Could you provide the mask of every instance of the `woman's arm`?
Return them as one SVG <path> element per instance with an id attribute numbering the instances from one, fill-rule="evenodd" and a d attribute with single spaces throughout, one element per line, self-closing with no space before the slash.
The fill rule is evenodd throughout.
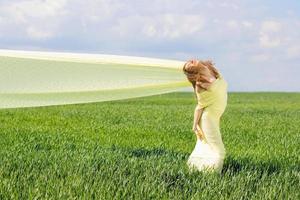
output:
<path id="1" fill-rule="evenodd" d="M 194 115 L 193 128 L 194 131 L 197 131 L 198 129 L 197 125 L 199 124 L 202 114 L 203 110 L 203 108 L 200 108 L 199 105 L 197 105 L 194 112 Z"/>
<path id="2" fill-rule="evenodd" d="M 194 131 L 197 138 L 197 139 L 204 140 L 205 140 L 204 134 L 199 124 L 203 111 L 204 108 L 200 108 L 199 105 L 197 105 L 194 112 L 194 116 L 193 131 Z"/>

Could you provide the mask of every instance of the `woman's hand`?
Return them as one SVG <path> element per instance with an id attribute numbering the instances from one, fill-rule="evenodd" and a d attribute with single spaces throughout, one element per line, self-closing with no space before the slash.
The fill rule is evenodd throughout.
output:
<path id="1" fill-rule="evenodd" d="M 195 128 L 193 125 L 193 130 L 197 138 L 197 139 L 204 140 L 205 140 L 203 132 L 200 127 L 196 126 Z"/>
<path id="2" fill-rule="evenodd" d="M 197 65 L 199 61 L 196 59 L 191 59 L 187 61 L 194 65 Z"/>
<path id="3" fill-rule="evenodd" d="M 198 127 L 194 125 L 192 129 L 194 132 L 198 131 Z"/>

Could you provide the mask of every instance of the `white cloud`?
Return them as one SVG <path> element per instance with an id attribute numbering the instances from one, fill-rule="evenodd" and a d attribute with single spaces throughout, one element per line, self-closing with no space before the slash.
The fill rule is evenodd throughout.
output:
<path id="1" fill-rule="evenodd" d="M 271 32 L 278 32 L 280 31 L 282 26 L 281 23 L 273 20 L 266 20 L 268 21 L 263 21 L 261 27 L 261 31 L 264 32 L 270 33 Z"/>
<path id="2" fill-rule="evenodd" d="M 46 39 L 50 38 L 54 36 L 54 33 L 50 31 L 36 29 L 35 27 L 28 27 L 26 30 L 27 33 L 30 38 L 40 40 Z"/>
<path id="3" fill-rule="evenodd" d="M 122 36 L 132 36 L 136 37 L 137 34 L 141 34 L 146 37 L 159 39 L 162 38 L 169 39 L 173 39 L 185 37 L 199 33 L 203 29 L 205 22 L 204 18 L 200 15 L 184 14 L 161 14 L 154 16 L 145 16 L 139 15 L 129 16 L 125 18 L 120 18 L 117 25 L 112 29 L 117 32 Z"/>
<path id="4" fill-rule="evenodd" d="M 237 21 L 235 20 L 229 20 L 227 23 L 228 27 L 232 29 L 238 29 L 239 27 L 239 25 Z"/>
<path id="5" fill-rule="evenodd" d="M 158 32 L 154 25 L 147 25 L 149 26 L 145 26 L 143 29 L 143 32 L 147 35 L 145 36 L 152 37 L 156 37 L 154 36 L 158 34 Z"/>
<path id="6" fill-rule="evenodd" d="M 38 18 L 42 18 L 44 19 L 50 17 L 58 17 L 58 16 L 63 14 L 64 10 L 65 9 L 63 9 L 67 2 L 67 0 L 27 0 L 25 1 L 13 1 L 4 5 L 1 5 L 1 11 L 5 13 L 7 17 L 8 16 L 14 19 L 14 21 L 21 22 L 28 22 L 33 19 Z"/>
<path id="7" fill-rule="evenodd" d="M 266 48 L 271 48 L 278 47 L 281 43 L 282 41 L 280 37 L 280 33 L 282 29 L 282 27 L 281 23 L 273 20 L 262 21 L 260 32 L 259 35 L 259 40 L 261 47 Z"/>
<path id="8" fill-rule="evenodd" d="M 233 2 L 227 1 L 229 2 L 223 1 L 219 4 L 221 7 L 232 9 L 235 10 L 239 10 L 240 6 L 239 8 L 239 5 Z"/>
<path id="9" fill-rule="evenodd" d="M 221 0 L 223 1 L 215 0 L 209 0 L 211 1 L 206 1 L 206 6 L 208 6 L 210 8 L 216 9 L 218 7 L 222 9 L 234 10 L 235 11 L 240 10 L 240 6 L 239 3 L 240 3 L 239 1 L 231 0 Z"/>
<path id="10" fill-rule="evenodd" d="M 290 46 L 287 50 L 287 54 L 288 58 L 300 58 L 300 43 L 299 46 Z"/>
<path id="11" fill-rule="evenodd" d="M 245 28 L 250 28 L 248 29 L 253 28 L 253 26 L 254 26 L 252 22 L 247 21 L 243 21 L 241 22 L 242 24 Z"/>
<path id="12" fill-rule="evenodd" d="M 124 13 L 123 14 L 128 12 L 128 5 L 125 4 L 125 2 L 116 0 L 86 0 L 84 1 L 76 0 L 71 4 L 75 4 L 74 3 L 78 5 L 73 12 L 73 17 L 82 19 L 85 23 L 90 23 L 88 22 L 94 23 L 105 22 L 105 20 L 114 19 L 112 18 L 119 17 L 119 13 Z"/>
<path id="13" fill-rule="evenodd" d="M 41 40 L 39 39 L 54 37 L 56 32 L 58 31 L 61 20 L 67 13 L 64 6 L 65 6 L 68 0 L 24 0 L 22 1 L 11 1 L 7 3 L 0 4 L 0 16 L 3 20 L 1 32 L 9 34 L 12 32 L 17 30 L 18 34 L 27 34 L 29 38 Z"/>
<path id="14" fill-rule="evenodd" d="M 278 46 L 282 43 L 281 42 L 280 38 L 276 38 L 272 37 L 265 33 L 261 33 L 259 39 L 261 47 L 268 48 L 273 48 Z"/>

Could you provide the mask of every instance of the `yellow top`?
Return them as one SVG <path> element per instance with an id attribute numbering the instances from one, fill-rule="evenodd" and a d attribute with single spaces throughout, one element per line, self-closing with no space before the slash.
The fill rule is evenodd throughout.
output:
<path id="1" fill-rule="evenodd" d="M 198 105 L 200 108 L 204 108 L 216 110 L 223 112 L 224 111 L 227 104 L 227 87 L 228 85 L 226 80 L 225 80 L 221 74 L 220 75 L 208 88 L 209 89 L 200 92 L 196 92 L 196 93 L 198 100 Z"/>

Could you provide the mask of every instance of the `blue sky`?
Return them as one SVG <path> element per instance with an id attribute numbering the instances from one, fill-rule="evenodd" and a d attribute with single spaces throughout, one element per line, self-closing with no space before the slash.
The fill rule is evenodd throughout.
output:
<path id="1" fill-rule="evenodd" d="M 213 60 L 228 82 L 230 91 L 300 91 L 300 0 L 239 0 L 212 0 L 208 1 L 192 0 L 84 0 L 0 0 L 0 48 L 7 49 L 19 49 L 57 51 L 96 53 L 153 57 L 162 58 L 184 60 L 192 58 Z"/>

